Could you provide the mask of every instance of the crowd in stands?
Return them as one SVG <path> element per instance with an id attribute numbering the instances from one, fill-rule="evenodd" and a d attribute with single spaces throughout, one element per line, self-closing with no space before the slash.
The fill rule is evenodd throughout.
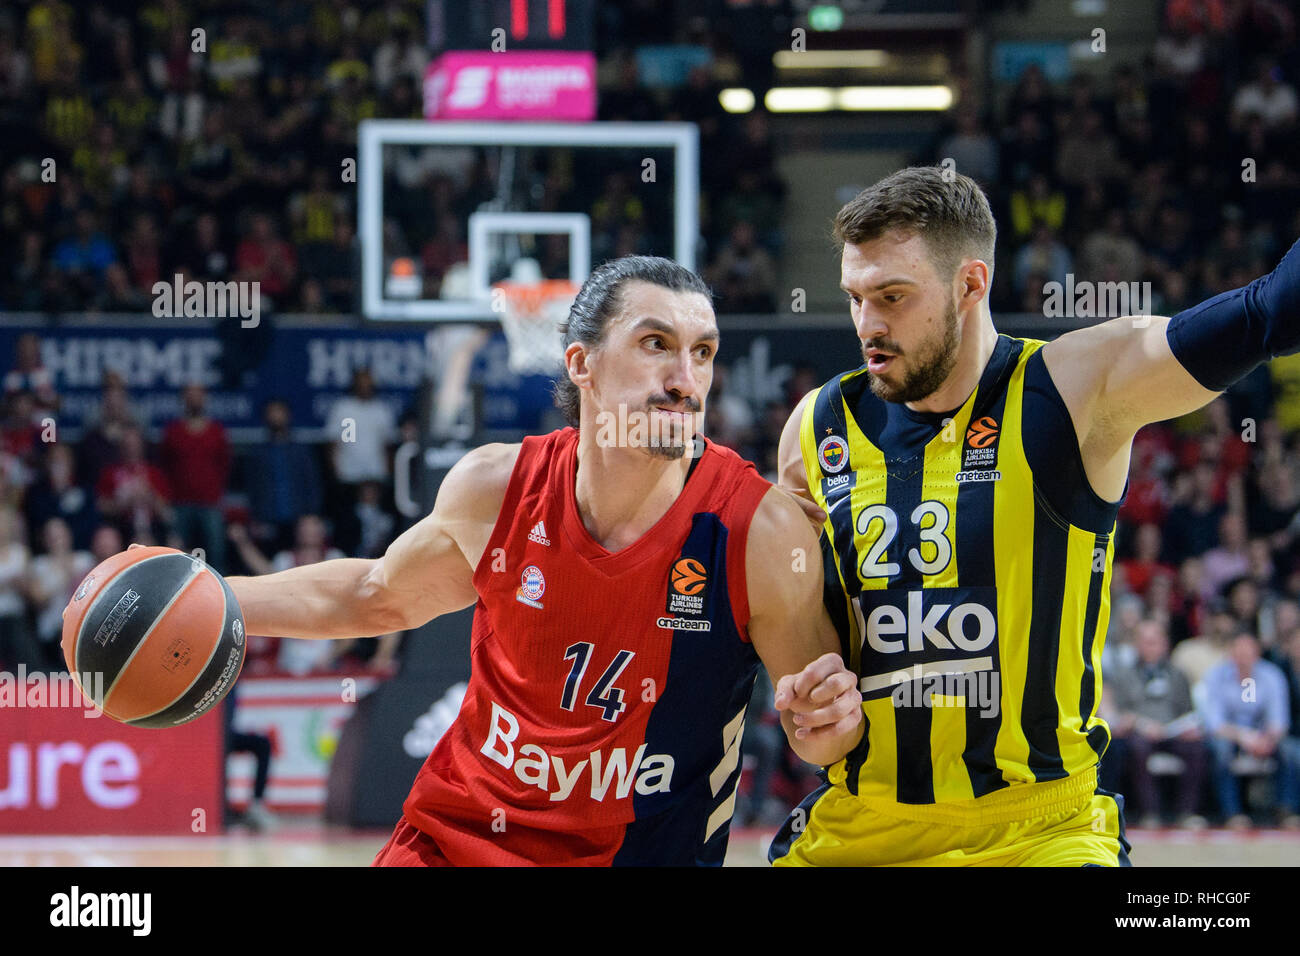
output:
<path id="1" fill-rule="evenodd" d="M 999 226 L 993 311 L 1043 314 L 1046 282 L 1064 282 L 1067 274 L 1092 282 L 1150 282 L 1153 300 L 1145 311 L 1167 315 L 1216 293 L 1240 286 L 1270 269 L 1300 233 L 1300 172 L 1293 160 L 1300 150 L 1300 107 L 1296 92 L 1300 69 L 1294 8 L 1274 0 L 1229 3 L 1220 0 L 1170 1 L 1153 51 L 1138 64 L 1099 54 L 1063 84 L 1052 86 L 1040 65 L 1030 65 L 998 103 L 959 103 L 950 123 L 917 162 L 952 161 L 956 169 L 979 181 L 990 197 Z"/>
<path id="2" fill-rule="evenodd" d="M 356 158 L 356 122 L 368 118 L 421 118 L 423 73 L 431 55 L 424 42 L 422 0 L 275 2 L 252 6 L 185 0 L 156 0 L 142 4 L 25 0 L 0 11 L 0 133 L 7 145 L 0 176 L 0 309 L 36 311 L 135 311 L 150 306 L 154 284 L 179 274 L 201 281 L 258 281 L 268 311 L 355 312 L 357 299 L 354 181 L 344 182 L 342 161 Z M 717 47 L 709 67 L 701 66 L 675 91 L 640 87 L 632 45 L 647 42 L 637 3 L 622 14 L 603 14 L 597 40 L 601 47 L 599 119 L 675 119 L 699 122 L 702 134 L 702 220 L 712 279 L 727 310 L 763 311 L 774 307 L 772 258 L 781 252 L 781 185 L 765 117 L 733 118 L 721 110 L 716 93 L 740 69 L 723 33 L 693 26 L 679 41 Z M 426 295 L 437 296 L 449 268 L 467 258 L 467 214 L 494 194 L 486 152 L 479 149 L 466 163 L 463 180 L 404 155 L 393 163 L 394 252 L 419 256 Z M 590 211 L 596 259 L 663 249 L 672 236 L 660 205 L 638 199 L 640 167 L 576 170 L 552 155 L 537 176 L 546 202 Z M 543 266 L 549 275 L 568 271 L 562 241 L 544 243 Z"/>

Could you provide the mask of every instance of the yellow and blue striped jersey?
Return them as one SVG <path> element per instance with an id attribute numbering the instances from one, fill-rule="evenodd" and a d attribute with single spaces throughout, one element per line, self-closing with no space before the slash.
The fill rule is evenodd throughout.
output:
<path id="1" fill-rule="evenodd" d="M 1001 336 L 975 391 L 959 409 L 944 415 L 917 412 L 873 396 L 865 367 L 837 376 L 810 396 L 801 423 L 801 450 L 812 496 L 828 516 L 822 533 L 826 604 L 840 634 L 847 663 L 860 674 L 865 728 L 862 744 L 827 772 L 831 783 L 863 797 L 915 805 L 963 802 L 1009 787 L 1070 777 L 1092 771 L 1109 742 L 1109 729 L 1096 714 L 1101 691 L 1100 663 L 1108 616 L 1116 505 L 1100 499 L 1087 483 L 1072 421 L 1042 361 L 1041 341 Z"/>

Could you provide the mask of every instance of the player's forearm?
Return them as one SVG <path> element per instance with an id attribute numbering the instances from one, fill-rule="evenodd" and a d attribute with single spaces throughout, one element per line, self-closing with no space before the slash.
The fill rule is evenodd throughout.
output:
<path id="1" fill-rule="evenodd" d="M 860 743 L 866 726 L 860 721 L 849 731 L 833 735 L 823 731 L 802 739 L 796 735 L 800 726 L 794 722 L 794 712 L 785 710 L 781 715 L 782 725 L 791 747 L 799 757 L 806 762 L 817 766 L 826 767 L 836 763 L 842 759 Z"/>
<path id="2" fill-rule="evenodd" d="M 321 639 L 334 639 L 376 636 L 400 629 L 381 601 L 369 577 L 376 561 L 344 557 L 262 576 L 226 578 L 243 610 L 246 632 L 264 636 Z"/>
<path id="3" fill-rule="evenodd" d="M 1166 331 L 1170 349 L 1181 364 L 1202 386 L 1212 391 L 1221 391 L 1242 378 L 1263 361 L 1300 350 L 1300 241 L 1293 245 L 1273 271 L 1242 288 L 1223 293 L 1172 317 Z"/>

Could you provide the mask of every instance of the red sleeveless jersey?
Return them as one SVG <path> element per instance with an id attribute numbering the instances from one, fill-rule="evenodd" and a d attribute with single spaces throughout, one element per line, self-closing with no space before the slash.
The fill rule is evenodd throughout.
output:
<path id="1" fill-rule="evenodd" d="M 570 428 L 524 440 L 498 518 L 473 580 L 479 595 L 472 630 L 472 675 L 459 715 L 422 767 L 404 807 L 405 818 L 432 838 L 450 862 L 469 865 L 541 863 L 721 865 L 739 776 L 741 732 L 759 661 L 747 638 L 746 541 L 751 516 L 771 485 L 734 452 L 708 442 L 675 503 L 638 541 L 612 554 L 594 540 L 581 522 L 575 498 L 577 430 Z"/>

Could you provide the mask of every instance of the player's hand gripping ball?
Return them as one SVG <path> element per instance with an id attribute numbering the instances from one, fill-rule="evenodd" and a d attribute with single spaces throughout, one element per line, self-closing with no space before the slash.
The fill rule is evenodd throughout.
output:
<path id="1" fill-rule="evenodd" d="M 217 705 L 231 689 L 243 665 L 246 643 L 241 609 L 227 582 L 203 560 L 172 548 L 133 546 L 98 565 L 83 579 L 63 612 L 62 650 L 69 670 L 87 698 L 113 719 L 136 726 L 160 728 L 191 722 Z M 84 682 L 88 673 L 102 676 Z"/>

